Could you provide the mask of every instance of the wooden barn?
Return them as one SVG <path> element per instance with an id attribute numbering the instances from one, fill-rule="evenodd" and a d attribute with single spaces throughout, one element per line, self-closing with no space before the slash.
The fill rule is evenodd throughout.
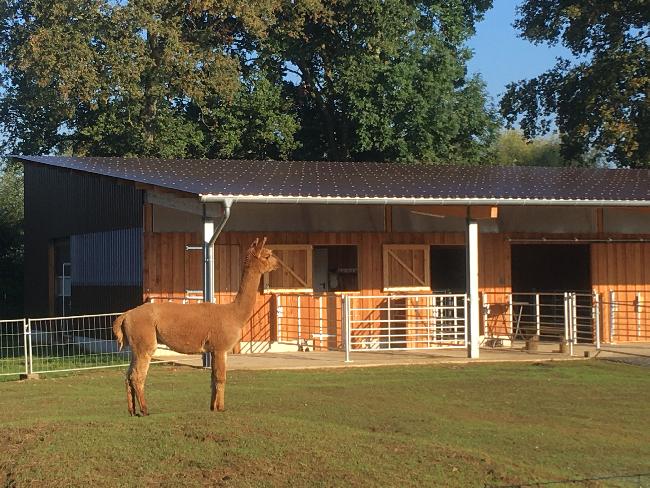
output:
<path id="1" fill-rule="evenodd" d="M 84 314 L 120 311 L 148 301 L 200 301 L 207 295 L 217 302 L 228 302 L 237 294 L 244 252 L 255 238 L 266 236 L 282 267 L 265 278 L 259 290 L 255 315 L 242 334 L 241 351 L 263 351 L 273 347 L 335 349 L 348 340 L 354 350 L 465 347 L 473 357 L 481 346 L 498 347 L 533 336 L 564 343 L 650 341 L 650 171 L 575 168 L 471 167 L 358 163 L 142 159 L 15 156 L 25 164 L 25 212 L 26 310 L 30 316 Z"/>

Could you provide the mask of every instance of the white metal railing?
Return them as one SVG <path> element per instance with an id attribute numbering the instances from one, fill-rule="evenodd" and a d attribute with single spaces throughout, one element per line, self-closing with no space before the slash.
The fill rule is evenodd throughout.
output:
<path id="1" fill-rule="evenodd" d="M 26 335 L 27 321 L 23 319 L 15 320 L 0 320 L 0 376 L 11 375 L 17 375 L 27 373 L 28 369 L 27 357 L 28 358 L 25 339 Z"/>
<path id="2" fill-rule="evenodd" d="M 628 290 L 610 291 L 602 296 L 602 313 L 607 326 L 606 334 L 610 342 L 645 342 L 650 341 L 650 291 Z"/>
<path id="3" fill-rule="evenodd" d="M 345 348 L 347 354 L 351 351 L 404 350 L 465 347 L 467 342 L 467 297 L 463 294 L 445 294 L 443 295 L 390 295 L 370 296 L 348 295 L 344 299 Z"/>
<path id="4" fill-rule="evenodd" d="M 512 345 L 516 341 L 521 341 L 534 337 L 545 342 L 556 342 L 566 344 L 571 350 L 575 344 L 593 343 L 600 344 L 600 319 L 599 296 L 595 294 L 566 292 L 562 293 L 482 293 L 484 346 Z"/>
<path id="5" fill-rule="evenodd" d="M 121 366 L 128 364 L 130 360 L 130 351 L 127 346 L 123 351 L 119 351 L 112 331 L 112 323 L 120 313 L 93 315 L 28 319 L 26 330 L 27 358 L 28 373 L 41 373 L 103 368 Z"/>
<path id="6" fill-rule="evenodd" d="M 276 337 L 276 342 L 280 344 L 295 345 L 298 350 L 339 350 L 342 344 L 341 329 L 341 294 L 323 293 L 321 294 L 274 294 L 275 305 Z"/>

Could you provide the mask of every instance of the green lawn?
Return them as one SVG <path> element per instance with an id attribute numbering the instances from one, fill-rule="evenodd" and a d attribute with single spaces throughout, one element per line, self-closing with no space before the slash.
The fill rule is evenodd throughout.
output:
<path id="1" fill-rule="evenodd" d="M 209 375 L 206 371 L 164 366 L 152 366 L 148 382 L 149 418 L 131 418 L 127 415 L 122 371 L 110 370 L 23 382 L 0 382 L 1 435 L 0 462 L 0 486 L 474 486 L 497 485 L 619 474 L 650 472 L 650 368 L 591 361 L 584 362 L 533 364 L 489 364 L 462 366 L 424 366 L 293 372 L 230 372 L 224 413 L 209 412 Z M 609 481 L 570 486 L 640 486 L 636 483 Z M 642 479 L 642 486 L 650 486 L 649 477 Z"/>

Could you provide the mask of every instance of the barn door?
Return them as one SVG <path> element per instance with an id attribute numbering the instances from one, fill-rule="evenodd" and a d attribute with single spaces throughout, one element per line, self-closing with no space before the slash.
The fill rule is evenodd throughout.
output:
<path id="1" fill-rule="evenodd" d="M 384 291 L 426 291 L 430 290 L 430 268 L 429 245 L 405 245 L 384 245 L 383 250 L 383 265 Z"/>
<path id="2" fill-rule="evenodd" d="M 280 264 L 278 269 L 270 273 L 264 275 L 264 286 L 266 291 L 284 292 L 288 291 L 297 292 L 310 292 L 313 290 L 312 269 L 312 245 L 270 245 L 266 246 L 273 251 Z"/>

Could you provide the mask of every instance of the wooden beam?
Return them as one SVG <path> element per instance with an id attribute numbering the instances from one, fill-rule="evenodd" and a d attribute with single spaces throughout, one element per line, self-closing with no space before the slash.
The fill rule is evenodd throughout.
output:
<path id="1" fill-rule="evenodd" d="M 450 217 L 465 218 L 469 217 L 476 220 L 491 219 L 496 219 L 498 216 L 498 207 L 494 206 L 435 206 L 430 205 L 426 206 L 409 206 L 407 207 L 410 212 L 420 215 L 442 218 Z"/>

